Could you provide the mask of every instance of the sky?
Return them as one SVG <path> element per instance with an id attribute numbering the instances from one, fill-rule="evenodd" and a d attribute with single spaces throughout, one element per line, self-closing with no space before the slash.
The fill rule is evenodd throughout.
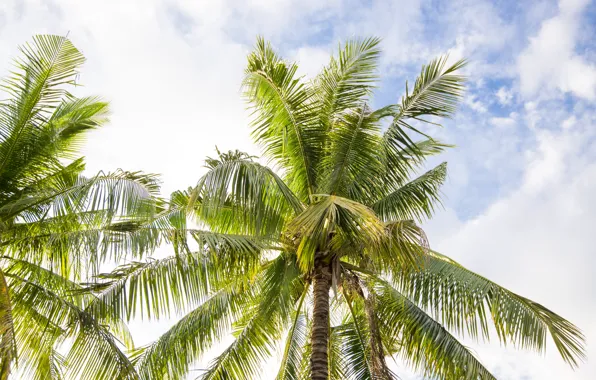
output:
<path id="1" fill-rule="evenodd" d="M 592 239 L 596 230 L 596 77 L 596 4 L 586 0 L 495 0 L 392 0 L 364 1 L 342 0 L 221 0 L 203 1 L 161 0 L 126 1 L 38 0 L 1 0 L 0 5 L 0 72 L 5 76 L 18 47 L 36 33 L 67 34 L 88 59 L 80 76 L 78 93 L 100 95 L 111 102 L 111 123 L 90 135 L 84 149 L 89 173 L 120 168 L 162 173 L 164 194 L 193 185 L 204 171 L 204 159 L 216 150 L 238 149 L 259 154 L 249 137 L 249 115 L 239 92 L 246 58 L 258 34 L 266 37 L 288 59 L 299 61 L 301 73 L 310 78 L 325 64 L 339 43 L 353 37 L 382 37 L 381 84 L 372 101 L 377 107 L 396 102 L 404 92 L 406 79 L 413 81 L 422 64 L 441 54 L 468 58 L 469 89 L 457 116 L 431 132 L 437 138 L 457 146 L 437 159 L 449 162 L 449 177 L 444 189 L 444 209 L 425 225 L 432 247 L 485 276 L 556 311 L 581 327 L 588 338 L 588 360 L 573 372 L 559 357 L 551 344 L 543 356 L 501 346 L 497 343 L 468 343 L 497 378 L 511 380 L 596 379 L 596 250 Z M 168 327 L 164 324 L 137 323 L 130 326 L 138 342 L 147 343 Z M 420 379 L 398 364 L 397 371 L 404 380 Z"/>

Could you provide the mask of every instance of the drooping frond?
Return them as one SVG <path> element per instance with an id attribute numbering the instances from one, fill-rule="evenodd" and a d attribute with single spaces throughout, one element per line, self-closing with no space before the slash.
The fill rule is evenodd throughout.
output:
<path id="1" fill-rule="evenodd" d="M 501 287 L 479 275 L 468 270 L 454 261 L 434 252 L 429 252 L 425 260 L 423 270 L 417 273 L 412 273 L 395 279 L 399 286 L 400 291 L 434 315 L 445 326 L 458 332 L 468 332 L 473 338 L 480 334 L 488 336 L 489 315 L 502 343 L 512 342 L 517 347 L 541 351 L 546 348 L 546 338 L 549 333 L 563 359 L 574 368 L 585 357 L 584 336 L 579 329 L 570 322 L 541 305 Z"/>
<path id="2" fill-rule="evenodd" d="M 277 375 L 276 380 L 301 380 L 300 374 L 302 362 L 308 339 L 307 320 L 307 316 L 304 312 L 303 307 L 303 303 L 308 291 L 308 287 L 306 287 L 296 308 L 294 315 L 292 324 L 288 332 L 279 370 Z"/>
<path id="3" fill-rule="evenodd" d="M 73 334 L 74 340 L 66 358 L 68 365 L 67 377 L 74 378 L 105 380 L 119 379 L 126 380 L 137 380 L 139 377 L 133 365 L 127 356 L 120 348 L 114 337 L 105 327 L 98 324 L 96 320 L 89 314 L 83 312 L 80 317 L 80 321 L 76 329 Z"/>
<path id="4" fill-rule="evenodd" d="M 463 345 L 440 324 L 433 319 L 409 299 L 385 282 L 378 281 L 372 290 L 376 293 L 377 302 L 375 311 L 382 325 L 387 346 L 396 348 L 394 354 L 402 358 L 416 370 L 423 372 L 425 376 L 448 380 L 463 379 L 494 380 L 495 378 L 479 361 L 468 348 Z"/>
<path id="5" fill-rule="evenodd" d="M 250 160 L 244 159 L 235 159 L 218 163 L 204 176 L 199 181 L 190 198 L 188 207 L 195 210 L 200 221 L 209 225 L 212 230 L 221 232 L 251 234 L 256 236 L 277 237 L 281 230 L 287 217 L 303 209 L 301 202 L 279 177 L 270 169 Z"/>
<path id="6" fill-rule="evenodd" d="M 382 241 L 385 231 L 383 225 L 368 207 L 348 199 L 336 196 L 321 196 L 303 212 L 291 221 L 288 228 L 289 241 L 287 243 L 296 245 L 299 264 L 304 271 L 308 271 L 313 265 L 316 251 L 330 249 L 339 253 L 341 247 L 354 247 L 361 248 L 365 246 L 374 246 Z"/>
<path id="7" fill-rule="evenodd" d="M 253 107 L 255 118 L 252 124 L 253 128 L 252 135 L 256 143 L 263 147 L 265 156 L 273 160 L 283 168 L 288 185 L 304 202 L 313 193 L 316 185 L 316 168 L 321 155 L 321 143 L 324 136 L 319 123 L 312 90 L 296 76 L 297 64 L 284 62 L 261 37 L 259 38 L 255 49 L 248 57 L 248 63 L 243 84 L 245 96 Z"/>
<path id="8" fill-rule="evenodd" d="M 347 361 L 344 355 L 342 343 L 344 342 L 343 325 L 339 325 L 330 327 L 329 348 L 329 374 L 330 380 L 343 380 L 347 378 L 346 374 L 348 366 Z M 304 364 L 303 364 L 303 375 L 300 379 L 305 379 L 310 378 L 309 366 L 306 369 Z M 307 349 L 304 356 L 308 358 L 310 355 L 309 344 L 307 344 Z M 308 361 L 303 359 L 303 363 Z"/>
<path id="9" fill-rule="evenodd" d="M 208 296 L 210 292 L 232 282 L 249 281 L 261 264 L 260 247 L 258 240 L 243 236 L 219 234 L 207 231 L 193 230 L 193 236 L 200 244 L 200 252 L 184 253 L 158 260 L 150 260 L 143 262 L 133 262 L 119 267 L 110 273 L 99 275 L 95 283 L 88 284 L 89 288 L 95 291 L 97 299 L 89 306 L 88 311 L 94 314 L 103 314 L 105 305 L 118 316 L 129 320 L 134 317 L 147 318 L 157 318 L 170 315 L 174 311 L 180 313 L 201 302 Z"/>
<path id="10" fill-rule="evenodd" d="M 369 380 L 373 379 L 371 369 L 370 357 L 371 353 L 367 343 L 369 339 L 368 335 L 369 333 L 363 315 L 363 309 L 361 303 L 344 293 L 345 300 L 348 305 L 350 313 L 341 326 L 337 327 L 339 336 L 341 339 L 341 352 L 345 362 L 346 367 L 344 371 L 346 378 L 353 380 Z"/>
<path id="11" fill-rule="evenodd" d="M 388 223 L 384 225 L 384 233 L 378 245 L 364 247 L 362 250 L 346 255 L 345 260 L 340 264 L 348 269 L 353 269 L 366 272 L 373 271 L 377 273 L 384 273 L 402 275 L 410 272 L 419 270 L 421 266 L 421 259 L 428 246 L 428 242 L 424 231 L 411 220 L 400 221 Z"/>
<path id="12" fill-rule="evenodd" d="M 157 196 L 158 188 L 155 175 L 120 171 L 112 173 L 102 173 L 90 178 L 86 178 L 79 176 L 53 177 L 51 182 L 44 181 L 43 187 L 34 188 L 35 192 L 27 192 L 20 196 L 15 196 L 0 207 L 0 220 L 7 221 L 19 214 L 29 222 L 42 219 L 48 216 L 62 216 L 74 212 L 109 211 L 109 215 L 125 215 L 129 213 L 143 211 L 142 206 L 148 206 L 152 196 Z M 27 211 L 27 215 L 21 214 Z"/>
<path id="13" fill-rule="evenodd" d="M 214 359 L 209 368 L 200 378 L 204 380 L 219 380 L 255 378 L 259 375 L 266 359 L 270 357 L 276 344 L 282 337 L 281 333 L 289 322 L 292 315 L 304 292 L 304 282 L 299 278 L 300 273 L 295 263 L 295 257 L 288 255 L 282 255 L 271 262 L 265 269 L 261 280 L 257 280 L 256 286 L 260 289 L 254 305 L 245 309 L 241 317 L 235 324 L 235 340 L 219 356 Z"/>
<path id="14" fill-rule="evenodd" d="M 138 351 L 133 357 L 133 361 L 142 379 L 167 378 L 171 380 L 184 379 L 187 374 L 190 365 L 201 358 L 204 353 L 211 347 L 213 343 L 219 341 L 229 330 L 233 318 L 250 298 L 247 294 L 242 294 L 243 290 L 235 290 L 227 288 L 217 291 L 195 309 L 186 315 L 154 343 Z"/>
<path id="15" fill-rule="evenodd" d="M 80 286 L 46 269 L 22 260 L 9 259 L 5 273 L 9 281 L 13 301 L 18 352 L 22 355 L 20 359 L 24 364 L 19 370 L 29 378 L 45 379 L 63 372 L 68 376 L 98 379 L 123 378 L 134 378 L 135 371 L 118 345 L 123 344 L 130 348 L 133 343 L 127 328 L 119 318 L 113 318 L 111 314 L 98 318 L 84 311 L 84 307 L 89 303 L 92 297 L 82 292 Z M 56 351 L 66 339 L 67 356 L 64 362 Z"/>

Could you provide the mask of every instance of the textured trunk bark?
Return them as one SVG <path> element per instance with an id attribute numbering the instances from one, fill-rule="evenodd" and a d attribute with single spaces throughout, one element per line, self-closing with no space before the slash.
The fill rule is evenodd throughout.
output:
<path id="1" fill-rule="evenodd" d="M 13 346 L 14 334 L 10 298 L 7 283 L 4 275 L 0 269 L 0 352 L 0 380 L 7 380 L 10 374 L 10 368 L 13 357 Z"/>
<path id="2" fill-rule="evenodd" d="M 369 344 L 371 352 L 371 375 L 374 380 L 388 380 L 392 379 L 391 372 L 386 364 L 384 352 L 376 316 L 374 311 L 375 309 L 375 299 L 371 293 L 368 298 L 365 299 L 365 309 L 369 331 Z"/>
<path id="3" fill-rule="evenodd" d="M 332 275 L 330 265 L 324 263 L 319 260 L 315 260 L 313 291 L 314 295 L 313 323 L 312 327 L 311 336 L 312 353 L 311 356 L 311 380 L 328 380 L 329 376 L 328 363 L 328 347 L 330 330 L 329 323 L 329 302 L 330 300 L 329 293 L 331 285 Z"/>

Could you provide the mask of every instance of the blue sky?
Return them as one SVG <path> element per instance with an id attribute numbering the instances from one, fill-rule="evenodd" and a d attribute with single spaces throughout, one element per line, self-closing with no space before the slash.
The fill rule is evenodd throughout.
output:
<path id="1" fill-rule="evenodd" d="M 249 138 L 248 116 L 239 91 L 246 56 L 258 33 L 266 37 L 289 59 L 300 61 L 302 73 L 313 76 L 341 41 L 358 35 L 383 37 L 382 81 L 373 101 L 378 106 L 398 101 L 407 78 L 412 82 L 421 65 L 440 54 L 449 52 L 452 58 L 468 58 L 469 91 L 457 116 L 431 134 L 458 147 L 438 158 L 449 163 L 449 180 L 445 187 L 445 209 L 427 224 L 431 245 L 490 278 L 557 311 L 581 326 L 588 336 L 589 360 L 575 373 L 565 366 L 550 346 L 545 356 L 523 353 L 513 348 L 469 342 L 484 362 L 502 379 L 592 379 L 596 377 L 596 351 L 590 344 L 596 340 L 596 259 L 592 237 L 596 228 L 596 74 L 595 20 L 596 4 L 587 0 L 561 0 L 491 1 L 479 0 L 425 1 L 279 0 L 219 1 L 147 0 L 143 1 L 7 0 L 0 2 L 0 68 L 5 74 L 18 45 L 37 33 L 67 33 L 89 59 L 81 75 L 82 93 L 101 95 L 112 102 L 112 122 L 90 137 L 85 148 L 89 171 L 121 168 L 162 173 L 165 192 L 194 184 L 201 173 L 204 157 L 214 153 L 214 146 L 259 153 Z M 140 323 L 132 326 L 141 344 L 153 338 L 168 325 Z M 398 371 L 404 379 L 417 379 L 400 365 Z"/>

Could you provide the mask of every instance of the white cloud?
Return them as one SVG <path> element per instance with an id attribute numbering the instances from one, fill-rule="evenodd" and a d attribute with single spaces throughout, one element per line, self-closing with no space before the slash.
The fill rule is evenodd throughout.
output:
<path id="1" fill-rule="evenodd" d="M 471 94 L 467 94 L 465 98 L 464 99 L 464 103 L 473 110 L 479 113 L 484 113 L 488 110 L 487 109 L 483 102 L 479 100 L 477 95 Z"/>
<path id="2" fill-rule="evenodd" d="M 498 91 L 496 93 L 497 98 L 500 104 L 505 105 L 509 105 L 513 99 L 513 91 L 504 87 L 500 87 Z"/>
<path id="3" fill-rule="evenodd" d="M 571 116 L 565 120 L 564 121 L 561 126 L 563 129 L 567 129 L 571 128 L 576 124 L 577 120 L 575 116 L 573 115 Z"/>
<path id="4" fill-rule="evenodd" d="M 489 119 L 489 122 L 494 126 L 502 129 L 514 127 L 517 123 L 517 115 L 516 113 L 512 113 L 507 117 L 493 117 Z"/>
<path id="5" fill-rule="evenodd" d="M 596 66 L 575 52 L 577 35 L 581 27 L 581 13 L 589 1 L 584 0 L 562 0 L 559 5 L 560 10 L 558 15 L 543 22 L 539 31 L 535 37 L 530 38 L 529 45 L 518 59 L 518 68 L 520 79 L 521 92 L 526 96 L 531 96 L 538 93 L 542 89 L 551 90 L 555 89 L 588 99 L 594 99 L 596 95 Z"/>
<path id="6" fill-rule="evenodd" d="M 329 61 L 330 59 L 330 47 L 321 48 L 323 47 L 303 46 L 298 49 L 291 54 L 290 54 L 298 64 L 298 71 L 300 75 L 303 75 L 310 79 L 314 78 Z"/>

